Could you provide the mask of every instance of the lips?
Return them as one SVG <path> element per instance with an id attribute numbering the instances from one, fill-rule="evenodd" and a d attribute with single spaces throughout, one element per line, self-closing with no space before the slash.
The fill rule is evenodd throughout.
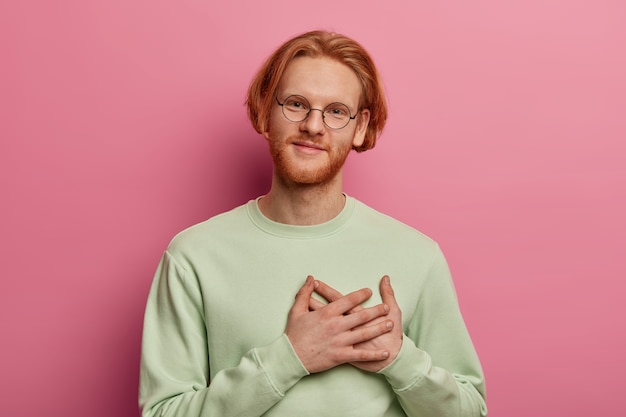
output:
<path id="1" fill-rule="evenodd" d="M 324 151 L 325 149 L 324 147 L 316 143 L 308 141 L 299 141 L 297 140 L 292 142 L 292 144 L 297 146 L 300 147 L 309 149 L 314 150 Z"/>

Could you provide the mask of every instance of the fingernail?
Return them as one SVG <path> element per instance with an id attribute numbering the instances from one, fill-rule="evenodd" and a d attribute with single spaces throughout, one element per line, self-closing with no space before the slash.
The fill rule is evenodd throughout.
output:
<path id="1" fill-rule="evenodd" d="M 390 284 L 390 280 L 389 276 L 385 276 L 384 278 L 384 282 L 387 286 L 388 285 Z"/>
<path id="2" fill-rule="evenodd" d="M 389 311 L 389 306 L 386 304 L 384 304 L 384 311 L 387 312 Z"/>
<path id="3" fill-rule="evenodd" d="M 320 284 L 319 281 L 316 280 L 314 283 L 314 288 L 318 288 Z"/>
<path id="4" fill-rule="evenodd" d="M 384 351 L 382 355 L 385 359 L 389 356 L 389 352 L 385 351 L 385 353 Z"/>
<path id="5" fill-rule="evenodd" d="M 393 327 L 393 323 L 390 321 L 389 320 L 386 324 L 386 326 L 389 330 L 390 329 Z"/>

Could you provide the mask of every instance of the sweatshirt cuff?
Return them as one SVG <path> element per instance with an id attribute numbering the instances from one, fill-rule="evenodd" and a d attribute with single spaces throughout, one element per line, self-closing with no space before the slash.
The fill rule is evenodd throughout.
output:
<path id="1" fill-rule="evenodd" d="M 409 389 L 417 383 L 426 374 L 431 366 L 431 360 L 430 355 L 416 347 L 413 341 L 408 336 L 404 335 L 401 348 L 395 360 L 377 373 L 384 375 L 395 391 L 401 391 Z"/>
<path id="2" fill-rule="evenodd" d="M 283 333 L 280 338 L 268 345 L 256 349 L 256 359 L 266 376 L 269 382 L 281 397 L 294 385 L 303 377 L 309 375 L 309 373 L 299 359 L 296 354 L 287 336 Z"/>

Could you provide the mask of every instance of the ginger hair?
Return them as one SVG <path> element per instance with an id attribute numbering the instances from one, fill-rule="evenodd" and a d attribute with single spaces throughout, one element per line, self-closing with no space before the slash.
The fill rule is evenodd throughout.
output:
<path id="1" fill-rule="evenodd" d="M 287 41 L 276 50 L 261 67 L 249 86 L 246 104 L 249 117 L 253 126 L 258 133 L 262 133 L 268 130 L 271 111 L 278 86 L 285 70 L 292 60 L 299 57 L 319 58 L 324 57 L 336 60 L 352 69 L 359 79 L 361 86 L 361 94 L 359 106 L 359 112 L 363 109 L 370 109 L 370 118 L 363 144 L 353 149 L 360 153 L 373 148 L 387 120 L 387 104 L 381 77 L 372 59 L 365 49 L 357 42 L 343 35 L 325 31 L 311 31 L 295 37 Z"/>

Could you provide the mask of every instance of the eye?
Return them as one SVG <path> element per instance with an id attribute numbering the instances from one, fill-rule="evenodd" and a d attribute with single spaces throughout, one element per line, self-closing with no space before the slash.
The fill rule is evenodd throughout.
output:
<path id="1" fill-rule="evenodd" d="M 309 105 L 307 101 L 303 97 L 297 96 L 289 96 L 283 104 L 283 107 L 291 111 L 298 112 L 305 112 L 309 110 Z"/>
<path id="2" fill-rule="evenodd" d="M 339 103 L 334 103 L 330 105 L 325 109 L 325 114 L 328 116 L 339 119 L 348 118 L 350 117 L 350 112 L 346 105 Z"/>

